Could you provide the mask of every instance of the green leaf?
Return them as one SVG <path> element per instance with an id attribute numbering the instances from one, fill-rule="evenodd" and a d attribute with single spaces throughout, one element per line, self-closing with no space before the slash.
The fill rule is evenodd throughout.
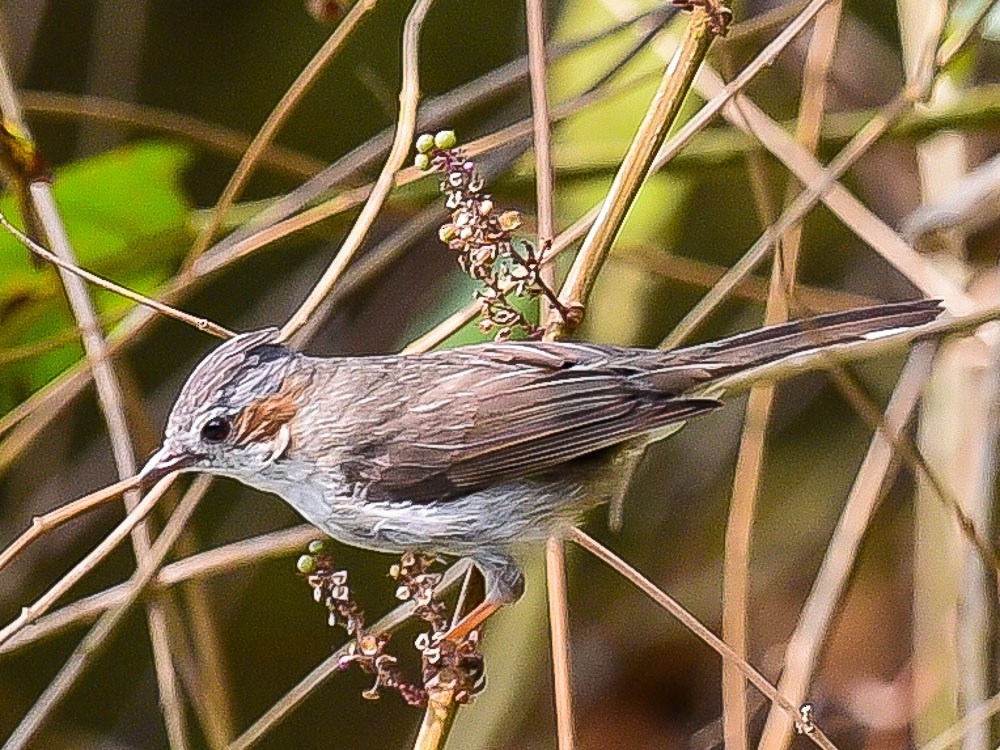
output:
<path id="1" fill-rule="evenodd" d="M 189 224 L 191 208 L 181 186 L 181 175 L 192 160 L 192 152 L 181 146 L 159 142 L 142 142 L 56 169 L 53 191 L 80 266 L 144 293 L 151 293 L 173 273 L 191 239 Z M 53 267 L 34 268 L 26 249 L 8 234 L 0 232 L 0 356 L 15 347 L 51 340 L 65 342 L 42 354 L 0 366 L 0 412 L 5 412 L 82 356 L 82 349 L 70 335 L 75 328 L 58 275 Z M 91 288 L 99 315 L 120 314 L 133 304 L 116 295 Z M 10 217 L 17 214 L 15 197 L 9 193 L 0 198 L 0 210 Z"/>

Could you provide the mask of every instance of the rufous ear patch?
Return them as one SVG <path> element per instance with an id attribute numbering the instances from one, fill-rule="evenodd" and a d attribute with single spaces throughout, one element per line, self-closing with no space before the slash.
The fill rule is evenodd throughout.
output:
<path id="1" fill-rule="evenodd" d="M 293 383 L 286 379 L 280 390 L 245 407 L 236 420 L 235 424 L 238 443 L 242 444 L 272 440 L 278 435 L 281 430 L 297 413 L 299 406 L 299 399 L 305 387 L 305 382 Z"/>

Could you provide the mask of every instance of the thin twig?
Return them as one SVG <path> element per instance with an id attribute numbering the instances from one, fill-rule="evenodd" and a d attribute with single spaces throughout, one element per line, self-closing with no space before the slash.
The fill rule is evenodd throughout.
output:
<path id="1" fill-rule="evenodd" d="M 413 746 L 413 750 L 441 750 L 444 746 L 449 731 L 454 721 L 456 710 L 454 699 L 454 688 L 447 686 L 439 686 L 428 691 L 428 699 L 426 709 Z"/>
<path id="2" fill-rule="evenodd" d="M 1000 710 L 1000 693 L 997 693 L 987 700 L 966 711 L 962 718 L 923 745 L 919 746 L 917 750 L 947 750 L 955 746 L 972 731 L 978 729 L 989 722 Z"/>
<path id="3" fill-rule="evenodd" d="M 141 594 L 184 529 L 210 482 L 209 475 L 202 475 L 195 480 L 146 556 L 142 558 L 128 585 L 131 593 L 120 605 L 107 611 L 81 641 L 42 694 L 23 718 L 4 746 L 5 750 L 20 750 L 33 739 L 47 718 L 58 707 L 99 654 L 117 628 L 138 601 Z M 169 643 L 163 642 L 161 648 L 169 648 Z"/>
<path id="4" fill-rule="evenodd" d="M 198 580 L 226 573 L 243 566 L 292 554 L 300 550 L 317 535 L 315 527 L 309 524 L 302 525 L 238 541 L 191 555 L 162 567 L 147 587 L 143 595 L 150 596 L 163 589 L 193 580 Z M 40 618 L 0 647 L 0 655 L 9 654 L 27 646 L 64 633 L 69 630 L 92 622 L 105 611 L 120 606 L 136 593 L 130 580 L 75 601 Z"/>
<path id="5" fill-rule="evenodd" d="M 143 520 L 169 486 L 174 475 L 170 475 L 159 481 L 112 531 L 63 577 L 32 604 L 22 609 L 18 617 L 0 630 L 0 646 L 23 628 L 37 619 L 51 608 L 53 604 L 127 537 L 135 526 Z"/>
<path id="6" fill-rule="evenodd" d="M 228 236 L 219 240 L 208 254 L 225 254 L 233 245 L 247 241 L 257 232 L 289 217 L 333 191 L 344 186 L 345 181 L 365 173 L 385 157 L 393 141 L 393 130 L 387 128 L 351 151 L 317 175 L 285 196 L 277 200 Z M 528 72 L 527 57 L 522 57 L 499 67 L 446 93 L 422 102 L 418 116 L 418 129 L 433 130 L 446 125 L 461 113 L 509 92 L 522 82 Z M 636 24 L 642 23 L 661 10 L 655 9 L 636 14 L 616 25 L 588 37 L 554 46 L 550 51 L 550 60 L 563 59 L 596 43 L 603 44 L 611 37 Z"/>
<path id="7" fill-rule="evenodd" d="M 666 253 L 657 248 L 633 246 L 614 254 L 610 262 L 631 265 L 671 281 L 703 289 L 709 288 L 721 278 L 727 270 L 724 266 L 678 255 Z M 871 296 L 841 289 L 830 289 L 799 284 L 796 289 L 796 297 L 802 307 L 820 313 L 838 311 L 856 307 L 869 307 L 886 301 Z M 768 295 L 769 281 L 757 276 L 748 276 L 734 289 L 733 298 L 764 304 Z"/>
<path id="8" fill-rule="evenodd" d="M 715 37 L 708 11 L 697 5 L 689 18 L 683 36 L 671 61 L 666 67 L 660 84 L 603 202 L 597 217 L 584 240 L 560 294 L 563 305 L 574 313 L 569 320 L 559 320 L 553 328 L 554 336 L 563 337 L 580 324 L 585 302 L 626 216 L 651 168 L 654 159 L 674 122 L 697 71 Z"/>
<path id="9" fill-rule="evenodd" d="M 936 66 L 940 69 L 947 67 L 965 47 L 979 26 L 996 6 L 997 1 L 981 3 L 972 15 L 967 19 L 965 24 L 946 38 L 939 48 L 935 57 Z"/>
<path id="10" fill-rule="evenodd" d="M 6 216 L 0 213 L 0 225 L 5 229 L 29 251 L 58 267 L 98 286 L 160 313 L 185 323 L 199 330 L 223 339 L 230 338 L 236 334 L 224 327 L 205 318 L 194 316 L 127 288 L 82 268 L 75 263 L 61 258 L 40 245 L 22 232 L 9 221 Z"/>
<path id="11" fill-rule="evenodd" d="M 728 520 L 726 525 L 723 582 L 723 636 L 743 658 L 747 657 L 752 534 L 763 473 L 767 430 L 774 404 L 775 388 L 773 384 L 762 384 L 751 389 L 740 441 Z M 815 153 L 825 104 L 826 81 L 833 58 L 842 5 L 839 0 L 834 0 L 817 14 L 807 55 L 800 102 L 800 116 L 795 136 L 804 148 Z M 781 323 L 788 319 L 791 296 L 795 290 L 802 226 L 798 222 L 781 239 L 774 257 L 765 313 L 765 324 Z M 722 681 L 724 742 L 727 748 L 742 750 L 748 747 L 748 700 L 745 680 L 733 666 L 724 664 Z M 739 97 L 734 106 L 742 117 L 747 117 Z M 794 198 L 794 190 L 790 185 L 786 205 Z"/>
<path id="12" fill-rule="evenodd" d="M 537 232 L 539 246 L 544 253 L 554 237 L 553 175 L 551 149 L 551 137 L 545 42 L 544 3 L 540 0 L 526 0 L 526 22 L 533 129 L 533 142 L 535 157 Z M 539 276 L 544 290 L 555 289 L 555 268 L 551 263 L 543 266 Z M 547 320 L 551 304 L 548 299 L 540 299 L 539 321 Z"/>
<path id="13" fill-rule="evenodd" d="M 138 479 L 133 476 L 121 480 L 39 516 L 34 517 L 28 529 L 0 552 L 0 571 L 37 538 L 47 533 L 62 524 L 110 500 L 117 498 L 124 492 L 138 486 Z"/>
<path id="14" fill-rule="evenodd" d="M 106 424 L 116 470 L 121 479 L 133 476 L 137 469 L 135 452 L 125 412 L 124 399 L 118 377 L 111 363 L 103 333 L 86 285 L 79 276 L 61 268 L 59 273 L 71 311 L 79 329 L 87 361 L 93 377 L 99 404 Z M 172 661 L 164 609 L 159 602 L 150 602 L 146 613 L 165 728 L 173 750 L 184 750 L 188 744 L 182 701 Z M 34 181 L 26 186 L 32 211 L 53 248 L 52 255 L 71 265 L 78 265 L 49 181 Z M 6 51 L 0 51 L 0 109 L 6 122 L 11 123 L 26 138 L 30 138 L 22 117 L 20 105 L 8 67 Z M 149 553 L 150 533 L 141 516 L 130 532 L 135 555 L 140 565 Z M 126 490 L 123 495 L 124 504 L 130 515 L 139 503 L 138 491 Z"/>
<path id="15" fill-rule="evenodd" d="M 256 165 L 280 128 L 326 66 L 340 50 L 346 41 L 376 4 L 376 0 L 358 0 L 331 35 L 286 91 L 250 144 L 219 199 L 211 220 L 196 239 L 185 265 L 188 266 L 204 252 L 220 227 L 227 213 L 249 179 Z"/>
<path id="16" fill-rule="evenodd" d="M 281 329 L 280 339 L 285 340 L 301 327 L 324 298 L 361 246 L 392 187 L 397 173 L 409 157 L 415 129 L 417 107 L 420 95 L 419 84 L 419 39 L 423 24 L 434 0 L 417 0 L 407 17 L 403 30 L 402 53 L 402 81 L 400 89 L 400 109 L 392 148 L 364 206 L 334 259 L 305 300 Z"/>
<path id="17" fill-rule="evenodd" d="M 795 703 L 803 703 L 821 646 L 854 565 L 861 542 L 869 525 L 893 464 L 894 447 L 912 416 L 930 372 L 935 346 L 927 343 L 914 349 L 898 381 L 883 418 L 887 432 L 878 429 L 873 436 L 826 551 L 813 585 L 785 651 L 784 666 L 777 689 Z M 771 750 L 785 746 L 791 735 L 794 724 L 784 712 L 772 710 L 768 715 L 760 744 L 761 750 Z"/>
<path id="18" fill-rule="evenodd" d="M 796 724 L 807 737 L 823 750 L 835 750 L 835 746 L 817 725 L 803 722 L 800 708 L 788 700 L 755 668 L 739 655 L 724 641 L 717 636 L 677 602 L 621 558 L 579 529 L 574 528 L 569 531 L 569 538 L 608 565 L 677 619 L 703 642 L 719 654 L 725 662 L 736 665 L 744 675 L 760 692 L 794 718 Z"/>
<path id="19" fill-rule="evenodd" d="M 547 540 L 546 553 L 546 575 L 552 654 L 558 750 L 571 750 L 574 746 L 574 731 L 569 632 L 568 604 L 565 553 L 562 539 L 552 537 Z"/>
<path id="20" fill-rule="evenodd" d="M 318 665 L 304 678 L 281 698 L 277 701 L 242 734 L 232 742 L 227 750 L 247 750 L 258 742 L 331 676 L 341 670 L 340 659 L 345 655 L 353 642 L 351 640 Z M 409 618 L 416 606 L 415 602 L 409 601 L 400 605 L 371 626 L 370 632 L 384 632 L 391 631 L 401 625 Z M 468 560 L 460 560 L 445 571 L 435 591 L 443 592 L 467 573 Z"/>
<path id="21" fill-rule="evenodd" d="M 238 158 L 245 153 L 251 141 L 250 137 L 238 131 L 176 111 L 100 96 L 48 91 L 21 91 L 21 98 L 24 110 L 43 119 L 55 119 L 68 118 L 112 124 L 125 128 L 136 128 L 184 139 L 221 155 Z M 261 156 L 260 164 L 295 178 L 306 179 L 322 170 L 327 163 L 308 155 L 276 144 L 270 144 Z"/>

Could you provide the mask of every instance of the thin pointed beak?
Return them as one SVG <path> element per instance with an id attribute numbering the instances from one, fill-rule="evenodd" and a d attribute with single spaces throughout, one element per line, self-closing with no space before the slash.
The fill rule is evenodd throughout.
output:
<path id="1" fill-rule="evenodd" d="M 149 459 L 138 475 L 140 486 L 148 487 L 165 476 L 173 472 L 182 470 L 194 464 L 196 457 L 186 453 L 179 453 L 172 451 L 169 445 L 164 445 Z"/>

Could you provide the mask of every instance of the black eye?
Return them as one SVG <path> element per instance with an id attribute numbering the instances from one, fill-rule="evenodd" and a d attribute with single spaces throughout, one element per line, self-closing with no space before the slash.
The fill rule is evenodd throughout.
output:
<path id="1" fill-rule="evenodd" d="M 204 441 L 210 443 L 218 443 L 222 442 L 229 436 L 231 429 L 231 425 L 228 419 L 221 417 L 214 417 L 204 424 L 201 431 L 201 436 Z"/>

